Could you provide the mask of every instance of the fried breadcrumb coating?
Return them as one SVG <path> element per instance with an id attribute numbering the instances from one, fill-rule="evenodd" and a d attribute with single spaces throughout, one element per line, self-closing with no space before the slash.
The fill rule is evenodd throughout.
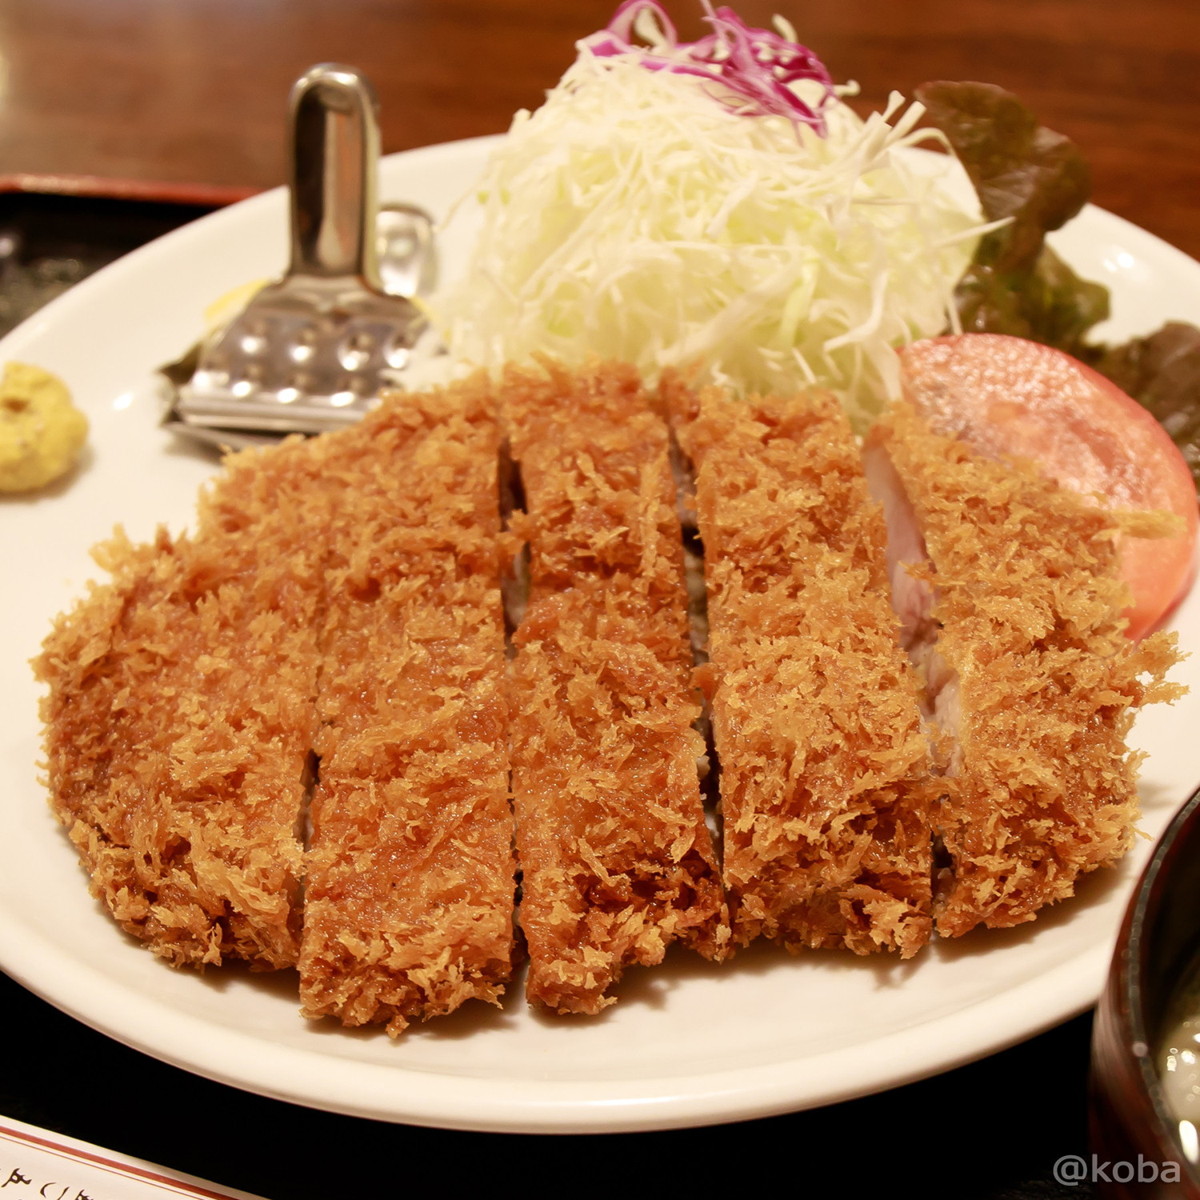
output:
<path id="1" fill-rule="evenodd" d="M 912 956 L 930 935 L 930 845 L 927 790 L 928 750 L 919 715 L 915 677 L 897 641 L 898 624 L 889 604 L 881 509 L 867 497 L 858 448 L 839 404 L 827 394 L 741 399 L 712 388 L 697 398 L 675 381 L 663 391 L 696 474 L 696 502 L 709 598 L 709 663 L 702 671 L 711 700 L 724 829 L 723 869 L 736 943 L 775 938 L 791 949 L 844 946 L 862 955 L 885 947 Z"/>
<path id="2" fill-rule="evenodd" d="M 232 456 L 201 501 L 196 534 L 136 546 L 119 536 L 100 555 L 112 577 L 57 623 L 36 666 L 50 690 L 44 702 L 48 778 L 54 811 L 70 829 L 96 892 L 122 926 L 176 966 L 243 958 L 260 967 L 300 966 L 303 1011 L 352 1023 L 385 1022 L 397 1033 L 413 1018 L 446 1013 L 470 997 L 495 1001 L 512 970 L 514 868 L 507 774 L 504 634 L 498 583 L 497 427 L 486 389 L 464 384 L 445 392 L 392 398 L 351 430 Z M 303 849 L 306 798 L 317 754 L 320 777 L 312 807 L 312 847 Z"/>
<path id="3" fill-rule="evenodd" d="M 295 965 L 298 950 L 301 844 L 297 836 L 316 725 L 314 702 L 318 662 L 315 628 L 322 585 L 321 565 L 304 518 L 305 496 L 312 490 L 304 443 L 296 440 L 261 455 L 236 457 L 202 502 L 198 534 L 173 538 L 161 530 L 154 542 L 136 546 L 119 534 L 96 554 L 112 577 L 56 623 L 34 668 L 50 689 L 43 703 L 51 805 L 78 848 L 96 893 L 123 927 L 173 964 L 216 964 L 233 957 L 267 969 Z"/>
<path id="4" fill-rule="evenodd" d="M 385 1022 L 396 1035 L 413 1019 L 445 1014 L 472 997 L 496 1003 L 512 971 L 514 878 L 508 774 L 504 628 L 499 583 L 498 431 L 491 398 L 481 378 L 431 393 L 392 397 L 357 426 L 311 443 L 325 486 L 340 498 L 327 531 L 326 600 L 321 629 L 319 780 L 312 802 L 312 840 L 306 863 L 305 921 L 300 965 L 303 1011 L 309 1016 L 333 1015 L 348 1025 Z"/>
<path id="5" fill-rule="evenodd" d="M 200 498 L 194 532 L 134 544 L 119 531 L 96 554 L 109 576 L 55 623 L 38 660 L 49 794 L 99 898 L 122 928 L 174 966 L 297 967 L 303 1015 L 401 1031 L 475 999 L 497 1004 L 529 942 L 529 1002 L 563 1014 L 606 1009 L 626 966 L 659 964 L 673 942 L 718 961 L 758 937 L 800 948 L 916 953 L 932 936 L 1021 923 L 1072 892 L 1080 875 L 1118 860 L 1135 834 L 1137 756 L 1125 744 L 1137 708 L 1181 693 L 1164 675 L 1179 658 L 1173 634 L 1127 639 L 1115 546 L 1123 531 L 1154 532 L 1154 514 L 1115 514 L 1040 477 L 1032 465 L 985 460 L 899 404 L 869 434 L 897 538 L 903 631 L 890 603 L 883 509 L 868 494 L 860 449 L 836 400 L 824 393 L 744 399 L 668 376 L 652 396 L 632 368 L 610 363 L 569 370 L 550 362 L 389 397 L 353 428 L 231 456 Z M 678 507 L 697 520 L 705 557 L 691 623 Z M 700 794 L 710 720 L 724 833 L 720 861 Z M 679 501 L 671 465 L 687 473 Z"/>
<path id="6" fill-rule="evenodd" d="M 520 466 L 527 511 L 513 526 L 530 546 L 528 606 L 514 637 L 512 757 L 518 855 L 523 877 L 521 920 L 531 954 L 527 993 L 532 1003 L 562 1012 L 593 1013 L 614 1002 L 611 990 L 626 965 L 658 963 L 672 941 L 684 942 L 709 957 L 721 957 L 729 935 L 721 886 L 700 797 L 696 763 L 704 744 L 692 725 L 700 711 L 691 687 L 686 594 L 665 423 L 652 411 L 636 374 L 626 367 L 596 367 L 572 374 L 548 364 L 543 369 L 506 370 L 501 385 L 502 406 L 514 457 Z"/>
<path id="7" fill-rule="evenodd" d="M 1079 875 L 1118 861 L 1132 842 L 1138 810 L 1136 771 L 1140 756 L 1126 749 L 1126 739 L 1140 705 L 1177 698 L 1182 689 L 1163 678 L 1179 657 L 1173 634 L 1158 633 L 1136 644 L 1127 639 L 1121 615 L 1129 599 L 1115 567 L 1122 518 L 1039 475 L 1032 464 L 985 459 L 956 439 L 935 435 L 911 409 L 900 404 L 872 433 L 890 456 L 924 539 L 929 563 L 916 569 L 933 591 L 932 619 L 938 637 L 925 667 L 938 722 L 955 745 L 934 820 L 948 863 L 939 873 L 935 911 L 938 934 L 957 937 L 979 924 L 1002 927 L 1031 920 L 1042 907 L 1072 895 Z"/>

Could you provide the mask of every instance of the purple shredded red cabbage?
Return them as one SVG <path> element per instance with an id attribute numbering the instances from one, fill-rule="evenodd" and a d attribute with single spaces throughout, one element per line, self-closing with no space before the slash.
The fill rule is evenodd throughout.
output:
<path id="1" fill-rule="evenodd" d="M 747 26 L 728 6 L 713 10 L 707 0 L 702 0 L 713 32 L 693 43 L 681 43 L 664 7 L 655 0 L 623 0 L 606 28 L 580 44 L 598 58 L 635 54 L 645 68 L 697 76 L 721 84 L 712 95 L 732 110 L 749 115 L 777 115 L 808 126 L 824 137 L 826 130 L 822 109 L 834 94 L 832 78 L 814 52 L 773 31 Z M 659 25 L 660 41 L 649 49 L 634 42 L 636 21 L 648 11 Z M 789 86 L 799 81 L 817 82 L 823 89 L 815 103 L 809 104 Z"/>

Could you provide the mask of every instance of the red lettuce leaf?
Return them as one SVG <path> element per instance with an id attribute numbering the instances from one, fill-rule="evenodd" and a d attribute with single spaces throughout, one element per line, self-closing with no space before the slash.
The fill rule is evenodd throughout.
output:
<path id="1" fill-rule="evenodd" d="M 1082 154 L 1070 140 L 1042 126 L 1016 96 L 991 84 L 941 81 L 924 84 L 915 93 L 927 110 L 930 121 L 944 134 L 975 188 L 986 220 L 1008 223 L 984 236 L 958 290 L 957 301 L 963 329 L 1019 335 L 1078 353 L 1089 330 L 1108 315 L 1108 292 L 1103 286 L 1081 279 L 1045 245 L 1045 234 L 1062 226 L 1082 209 L 1090 192 L 1090 174 Z"/>

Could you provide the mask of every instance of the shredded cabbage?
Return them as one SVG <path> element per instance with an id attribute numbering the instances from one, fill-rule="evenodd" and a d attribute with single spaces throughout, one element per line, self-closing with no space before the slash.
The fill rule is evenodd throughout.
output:
<path id="1" fill-rule="evenodd" d="M 860 119 L 840 97 L 816 97 L 826 133 L 780 115 L 755 115 L 715 100 L 713 80 L 671 70 L 644 68 L 645 49 L 595 54 L 584 40 L 575 62 L 536 112 L 521 111 L 486 169 L 478 192 L 483 224 L 465 276 L 431 301 L 434 318 L 454 358 L 489 367 L 543 352 L 571 362 L 598 355 L 633 362 L 651 379 L 666 367 L 697 368 L 700 377 L 746 391 L 785 391 L 816 384 L 838 392 L 853 417 L 863 421 L 899 389 L 896 345 L 941 332 L 954 321 L 952 290 L 971 259 L 980 220 L 927 171 L 896 150 L 939 135 L 915 128 L 923 109 L 893 94 L 885 111 Z M 799 79 L 788 87 L 824 87 Z"/>

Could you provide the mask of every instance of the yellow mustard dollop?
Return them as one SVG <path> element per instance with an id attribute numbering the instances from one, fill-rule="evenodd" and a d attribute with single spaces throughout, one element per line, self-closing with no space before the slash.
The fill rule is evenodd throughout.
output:
<path id="1" fill-rule="evenodd" d="M 12 362 L 6 364 L 0 382 L 0 492 L 12 493 L 36 490 L 65 474 L 75 463 L 86 438 L 88 427 L 87 419 L 74 405 L 66 385 L 56 376 L 36 366 Z"/>

